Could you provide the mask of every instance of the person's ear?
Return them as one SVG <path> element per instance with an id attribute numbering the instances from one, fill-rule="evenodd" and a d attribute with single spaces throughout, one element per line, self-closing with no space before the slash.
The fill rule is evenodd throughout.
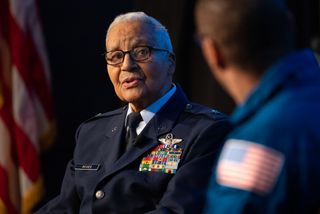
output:
<path id="1" fill-rule="evenodd" d="M 169 54 L 169 60 L 170 62 L 169 67 L 169 71 L 170 75 L 173 75 L 174 72 L 176 67 L 176 62 L 175 55 L 173 54 Z"/>
<path id="2" fill-rule="evenodd" d="M 175 65 L 176 61 L 175 55 L 170 53 L 169 56 L 169 60 L 172 65 Z"/>
<path id="3" fill-rule="evenodd" d="M 220 69 L 226 68 L 225 67 L 225 61 L 223 56 L 222 51 L 219 45 L 212 39 L 208 37 L 206 37 L 202 39 L 201 44 L 202 51 L 205 58 L 211 70 Z"/>

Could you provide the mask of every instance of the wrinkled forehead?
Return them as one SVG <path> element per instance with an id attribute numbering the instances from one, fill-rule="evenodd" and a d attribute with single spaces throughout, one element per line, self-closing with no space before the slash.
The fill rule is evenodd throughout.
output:
<path id="1" fill-rule="evenodd" d="M 138 45 L 142 45 L 157 46 L 159 43 L 159 39 L 160 35 L 158 35 L 153 25 L 147 22 L 135 21 L 124 21 L 116 24 L 111 27 L 108 31 L 106 39 L 106 48 L 109 50 L 125 48 L 131 48 Z"/>

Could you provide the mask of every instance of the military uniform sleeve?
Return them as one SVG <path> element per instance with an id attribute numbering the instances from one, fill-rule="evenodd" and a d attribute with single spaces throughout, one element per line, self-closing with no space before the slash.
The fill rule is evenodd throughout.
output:
<path id="1" fill-rule="evenodd" d="M 66 168 L 66 169 L 60 193 L 57 197 L 54 198 L 45 205 L 34 214 L 57 214 L 64 213 L 68 214 L 75 213 L 79 213 L 80 201 L 76 190 L 75 179 L 75 169 L 73 160 L 70 160 Z M 76 138 L 77 140 L 80 130 L 81 126 L 77 129 Z"/>
<path id="2" fill-rule="evenodd" d="M 75 213 L 79 213 L 79 206 L 80 202 L 78 197 L 76 191 L 74 183 L 74 170 L 73 161 L 70 161 L 67 166 L 66 172 L 64 177 L 62 186 L 60 194 L 55 198 L 53 199 L 34 214 L 44 214 L 48 213 L 53 214 L 64 213 L 68 214 Z"/>

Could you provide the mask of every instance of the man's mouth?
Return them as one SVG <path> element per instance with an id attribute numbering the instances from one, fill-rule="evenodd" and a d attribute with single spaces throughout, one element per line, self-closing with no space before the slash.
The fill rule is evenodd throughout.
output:
<path id="1" fill-rule="evenodd" d="M 123 87 L 126 89 L 134 88 L 134 87 L 138 86 L 138 84 L 143 80 L 140 78 L 126 78 L 122 83 Z"/>

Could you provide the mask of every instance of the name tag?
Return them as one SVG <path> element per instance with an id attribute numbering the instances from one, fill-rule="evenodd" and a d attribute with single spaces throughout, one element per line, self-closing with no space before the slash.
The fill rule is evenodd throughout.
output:
<path id="1" fill-rule="evenodd" d="M 75 165 L 75 170 L 84 170 L 86 171 L 91 170 L 95 171 L 99 170 L 100 166 L 100 164 L 93 165 L 83 164 L 85 165 L 80 164 L 76 164 L 78 165 Z"/>

